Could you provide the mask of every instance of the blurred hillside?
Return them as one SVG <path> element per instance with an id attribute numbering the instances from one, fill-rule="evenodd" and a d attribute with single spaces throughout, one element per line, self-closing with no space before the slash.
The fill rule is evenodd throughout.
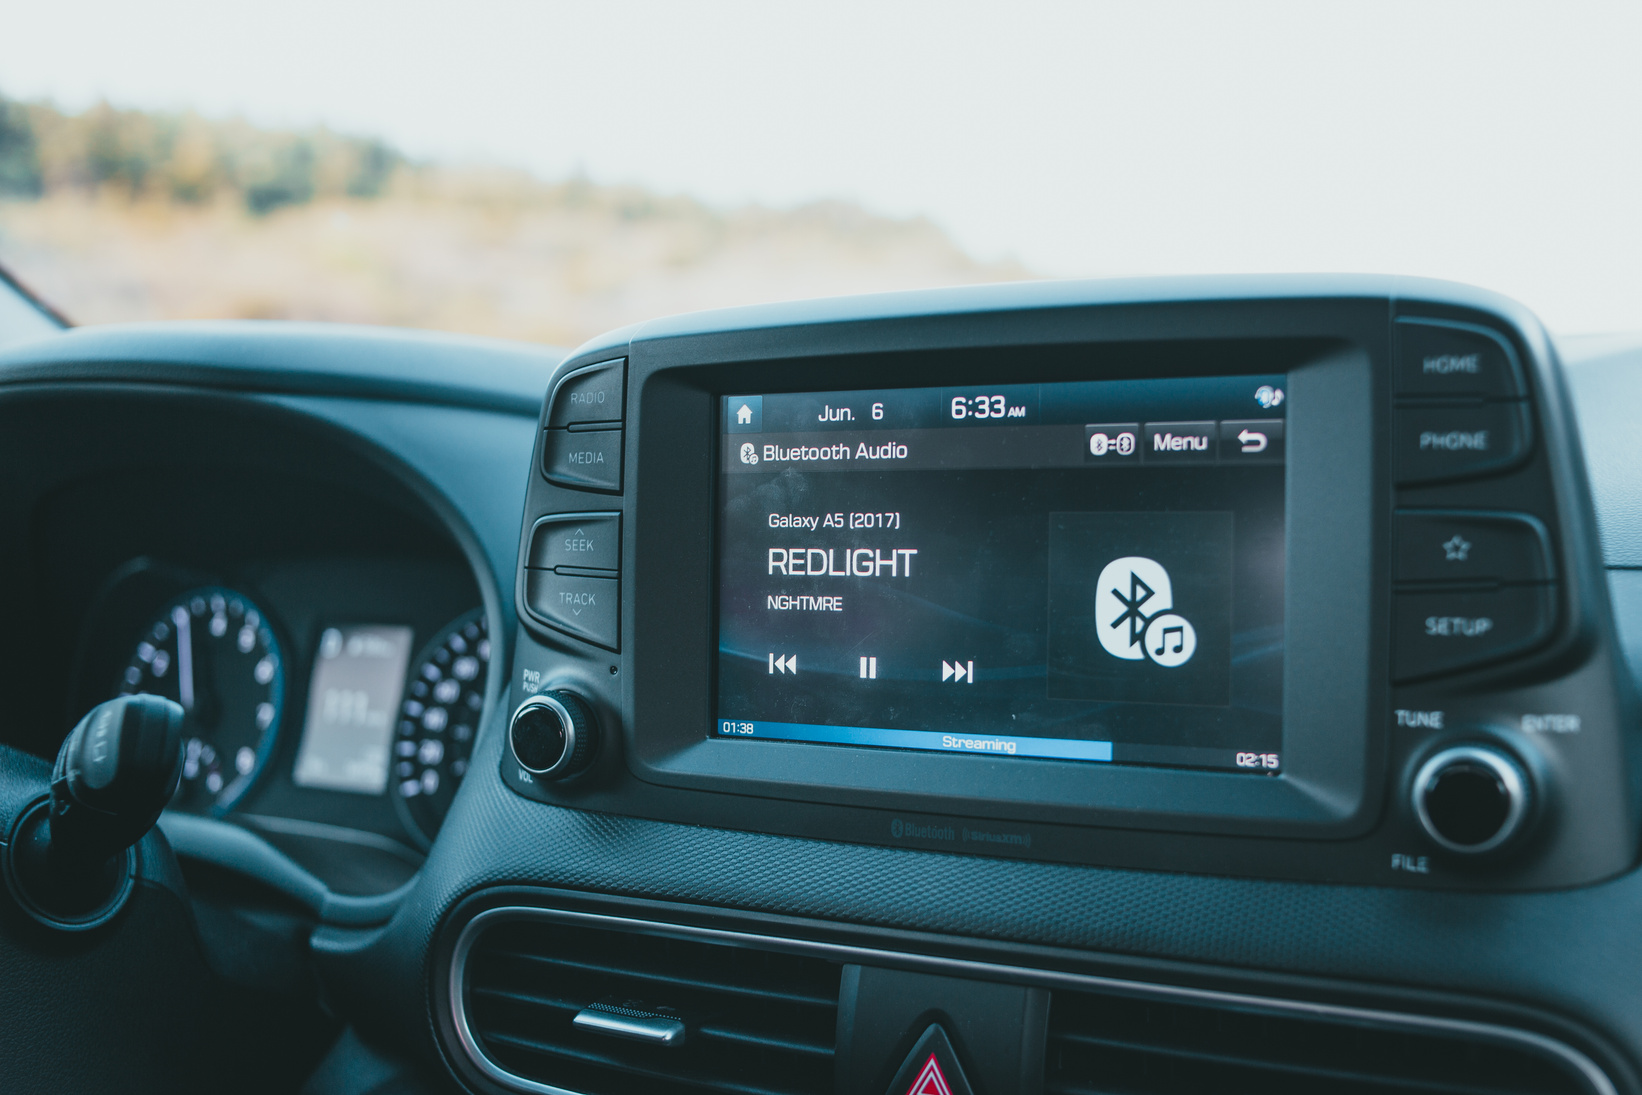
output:
<path id="1" fill-rule="evenodd" d="M 575 180 L 551 184 L 517 171 L 413 163 L 382 142 L 317 130 L 276 132 L 236 121 L 120 110 L 104 105 L 71 116 L 44 104 L 0 100 L 0 262 L 77 323 L 170 318 L 289 318 L 406 325 L 572 344 L 602 330 L 649 317 L 694 309 L 820 295 L 1014 279 L 1028 276 L 1018 265 L 976 263 L 929 221 L 886 219 L 840 201 L 789 209 L 716 210 L 691 199 Z"/>

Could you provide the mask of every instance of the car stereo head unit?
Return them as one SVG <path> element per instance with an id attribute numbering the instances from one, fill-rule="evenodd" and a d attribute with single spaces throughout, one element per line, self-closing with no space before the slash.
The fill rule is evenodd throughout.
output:
<path id="1" fill-rule="evenodd" d="M 730 396 L 722 400 L 717 552 L 717 710 L 707 732 L 731 740 L 779 740 L 1019 758 L 1276 773 L 1282 765 L 1285 375 L 1191 378 Z"/>
<path id="2" fill-rule="evenodd" d="M 513 721 L 500 775 L 519 794 L 577 808 L 952 852 L 1252 875 L 1464 887 L 1565 885 L 1622 869 L 1636 851 L 1625 726 L 1634 702 L 1616 656 L 1587 492 L 1551 347 L 1530 316 L 1487 294 L 1428 283 L 1312 279 L 1304 293 L 1281 281 L 1011 286 L 771 307 L 666 320 L 589 344 L 560 367 L 547 397 L 521 537 Z"/>

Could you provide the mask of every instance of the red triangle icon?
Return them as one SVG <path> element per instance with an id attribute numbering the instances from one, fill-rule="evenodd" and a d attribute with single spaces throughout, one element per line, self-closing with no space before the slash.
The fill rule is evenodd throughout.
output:
<path id="1" fill-rule="evenodd" d="M 965 1070 L 942 1026 L 937 1022 L 929 1025 L 910 1050 L 885 1090 L 886 1095 L 974 1095 L 974 1090 L 965 1074 Z"/>
<path id="2" fill-rule="evenodd" d="M 951 1089 L 940 1067 L 935 1054 L 931 1053 L 911 1086 L 905 1095 L 952 1095 Z"/>

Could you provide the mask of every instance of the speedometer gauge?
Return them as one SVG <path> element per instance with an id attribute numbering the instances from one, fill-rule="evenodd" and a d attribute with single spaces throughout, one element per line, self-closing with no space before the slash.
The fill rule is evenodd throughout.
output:
<path id="1" fill-rule="evenodd" d="M 412 668 L 402 701 L 396 731 L 392 793 L 408 826 L 420 841 L 430 844 L 468 767 L 474 736 L 482 714 L 490 647 L 483 610 L 475 610 L 450 624 L 424 648 Z"/>
<path id="2" fill-rule="evenodd" d="M 271 754 L 286 694 L 281 649 L 264 613 L 245 595 L 218 586 L 191 590 L 167 604 L 140 639 L 121 679 L 120 695 L 145 692 L 177 700 L 185 709 L 183 774 L 173 806 L 198 812 L 224 813 L 246 793 Z"/>

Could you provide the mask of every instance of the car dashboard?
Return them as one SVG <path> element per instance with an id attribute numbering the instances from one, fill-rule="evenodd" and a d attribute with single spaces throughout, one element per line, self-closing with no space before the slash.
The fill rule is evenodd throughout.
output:
<path id="1" fill-rule="evenodd" d="M 124 913 L 72 952 L 139 947 L 172 920 L 211 977 L 236 982 L 289 1040 L 287 1070 L 324 1075 L 338 1029 L 361 1056 L 395 1060 L 428 1089 L 585 1095 L 684 1092 L 1642 1091 L 1638 850 L 1642 779 L 1634 676 L 1642 667 L 1642 448 L 1630 421 L 1642 393 L 1642 340 L 1553 340 L 1520 305 L 1462 285 L 1379 277 L 1043 283 L 815 301 L 676 317 L 615 331 L 572 351 L 406 332 L 280 323 L 160 324 L 75 330 L 0 351 L 0 573 L 0 675 L 12 697 L 4 744 L 47 759 L 86 710 L 119 694 L 162 694 L 187 709 L 182 778 Z M 197 1086 L 178 1028 L 233 1021 L 161 977 L 146 1019 L 122 1033 L 172 1086 Z M 259 946 L 301 972 L 301 989 L 243 959 Z M 0 820 L 9 832 L 30 799 L 0 780 Z"/>

